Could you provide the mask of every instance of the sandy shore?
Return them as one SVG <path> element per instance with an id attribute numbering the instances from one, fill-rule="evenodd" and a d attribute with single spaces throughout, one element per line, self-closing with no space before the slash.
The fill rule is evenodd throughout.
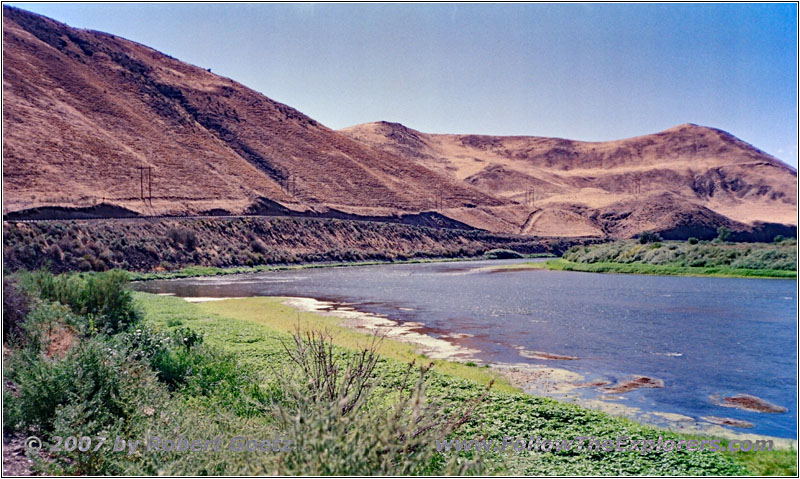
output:
<path id="1" fill-rule="evenodd" d="M 233 299 L 243 299 L 239 297 L 182 297 L 185 301 L 193 303 L 199 303 L 204 302 L 217 301 Z"/>
<path id="2" fill-rule="evenodd" d="M 424 326 L 420 323 L 414 322 L 399 322 L 380 315 L 358 311 L 348 305 L 301 297 L 288 297 L 284 299 L 284 304 L 299 310 L 338 318 L 342 319 L 342 326 L 370 333 L 374 333 L 387 338 L 411 344 L 417 347 L 417 351 L 433 359 L 444 359 L 464 362 L 473 359 L 478 350 L 463 347 L 445 339 L 437 338 L 418 331 Z"/>

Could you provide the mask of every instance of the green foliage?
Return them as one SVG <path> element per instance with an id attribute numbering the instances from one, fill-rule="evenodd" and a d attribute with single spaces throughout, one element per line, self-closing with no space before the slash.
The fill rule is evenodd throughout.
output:
<path id="1" fill-rule="evenodd" d="M 85 316 L 87 320 L 88 332 L 92 333 L 96 331 L 108 334 L 113 334 L 124 330 L 138 321 L 139 317 L 135 309 L 130 291 L 126 288 L 129 278 L 126 272 L 117 270 L 107 272 L 83 275 L 77 274 L 54 275 L 44 270 L 22 274 L 21 279 L 26 288 L 44 300 L 56 301 L 67 306 L 76 314 Z"/>
<path id="2" fill-rule="evenodd" d="M 515 251 L 504 249 L 495 249 L 484 253 L 484 257 L 488 259 L 512 259 L 523 258 L 523 255 Z"/>
<path id="3" fill-rule="evenodd" d="M 429 400 L 425 394 L 429 367 L 420 368 L 415 374 L 413 363 L 409 364 L 403 377 L 391 388 L 378 390 L 377 386 L 380 381 L 376 368 L 378 360 L 374 342 L 354 354 L 340 357 L 330 337 L 318 332 L 309 332 L 304 335 L 298 332 L 290 345 L 283 344 L 294 369 L 278 375 L 283 398 L 271 410 L 281 431 L 289 437 L 296 438 L 296 447 L 280 459 L 284 474 L 299 475 L 417 475 L 480 473 L 480 461 L 470 461 L 458 456 L 443 458 L 433 446 L 435 440 L 447 437 L 470 419 L 477 405 L 485 398 L 485 394 L 454 410 L 450 410 Z"/>
<path id="4" fill-rule="evenodd" d="M 20 289 L 15 280 L 4 276 L 3 279 L 3 341 L 7 343 L 25 342 L 25 332 L 23 328 L 23 324 L 27 315 L 30 310 L 30 299 L 26 292 Z"/>
<path id="5" fill-rule="evenodd" d="M 715 266 L 680 266 L 649 264 L 636 262 L 627 264 L 619 263 L 577 263 L 561 259 L 552 260 L 538 266 L 553 270 L 573 271 L 603 273 L 645 274 L 660 275 L 707 276 L 730 277 L 775 278 L 784 278 L 789 279 L 797 277 L 797 273 L 793 271 L 770 269 L 743 269 Z"/>
<path id="6" fill-rule="evenodd" d="M 687 241 L 690 245 L 694 245 L 698 244 L 699 240 L 697 238 L 693 237 L 689 237 Z"/>
<path id="7" fill-rule="evenodd" d="M 642 233 L 638 235 L 638 240 L 640 244 L 654 243 L 655 242 L 662 241 L 662 237 L 658 233 L 654 232 L 647 231 Z"/>
<path id="8" fill-rule="evenodd" d="M 775 244 L 754 243 L 750 244 L 742 243 L 731 244 L 699 242 L 697 243 L 672 241 L 652 244 L 646 248 L 637 242 L 629 241 L 617 241 L 584 248 L 572 248 L 564 254 L 563 260 L 579 264 L 570 266 L 574 270 L 589 271 L 585 265 L 590 264 L 595 265 L 591 271 L 612 272 L 627 272 L 651 274 L 710 274 L 736 276 L 783 277 L 796 277 L 797 251 L 790 242 Z M 550 262 L 560 267 L 567 268 L 562 263 Z M 596 265 L 603 263 L 602 267 Z"/>
<path id="9" fill-rule="evenodd" d="M 18 389 L 12 400 L 15 416 L 12 420 L 13 427 L 29 429 L 35 427 L 45 432 L 54 432 L 60 426 L 92 426 L 94 433 L 111 426 L 118 421 L 125 421 L 137 414 L 137 401 L 143 401 L 141 384 L 135 377 L 146 375 L 146 371 L 139 365 L 98 339 L 88 339 L 70 351 L 64 359 L 52 359 L 31 351 L 22 351 L 11 358 L 10 378 Z"/>
<path id="10" fill-rule="evenodd" d="M 716 240 L 723 242 L 727 241 L 730 236 L 731 232 L 732 231 L 728 228 L 723 226 L 721 226 L 717 228 L 717 235 Z"/>

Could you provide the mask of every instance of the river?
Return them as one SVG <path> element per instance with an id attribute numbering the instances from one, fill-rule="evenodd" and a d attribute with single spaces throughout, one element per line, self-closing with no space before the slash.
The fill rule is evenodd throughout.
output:
<path id="1" fill-rule="evenodd" d="M 620 394 L 609 394 L 600 388 L 582 388 L 553 396 L 588 403 L 601 401 L 642 412 L 660 412 L 700 421 L 705 416 L 725 417 L 751 422 L 755 427 L 735 431 L 796 439 L 797 343 L 797 280 L 746 279 L 602 274 L 538 270 L 500 271 L 490 268 L 519 261 L 505 260 L 321 268 L 137 283 L 136 290 L 190 297 L 282 296 L 316 298 L 413 325 L 416 331 L 456 343 L 462 348 L 473 350 L 473 360 L 500 365 L 519 364 L 544 365 L 579 373 L 589 381 L 618 382 L 637 375 L 663 380 L 665 387 L 640 389 Z M 715 399 L 738 394 L 752 395 L 788 409 L 785 413 L 761 413 L 720 406 Z M 545 359 L 559 356 L 577 359 Z"/>

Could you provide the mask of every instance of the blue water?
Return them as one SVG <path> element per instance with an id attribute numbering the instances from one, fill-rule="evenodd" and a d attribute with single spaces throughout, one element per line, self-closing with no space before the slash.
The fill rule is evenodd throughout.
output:
<path id="1" fill-rule="evenodd" d="M 187 296 L 300 296 L 349 303 L 358 310 L 382 314 L 397 320 L 422 322 L 428 334 L 466 333 L 473 336 L 459 340 L 459 344 L 481 351 L 478 357 L 488 362 L 542 364 L 571 370 L 592 377 L 615 381 L 639 374 L 664 380 L 665 388 L 636 390 L 625 394 L 623 404 L 651 411 L 678 413 L 698 419 L 702 416 L 722 416 L 750 421 L 755 427 L 738 431 L 797 439 L 797 284 L 795 280 L 742 279 L 599 274 L 537 270 L 494 272 L 477 269 L 514 261 L 490 261 L 312 269 L 141 283 L 136 289 Z M 786 413 L 770 414 L 720 407 L 710 399 L 711 395 L 725 396 L 742 393 L 753 395 L 789 409 Z M 578 357 L 575 361 L 536 360 L 521 356 L 518 348 Z"/>

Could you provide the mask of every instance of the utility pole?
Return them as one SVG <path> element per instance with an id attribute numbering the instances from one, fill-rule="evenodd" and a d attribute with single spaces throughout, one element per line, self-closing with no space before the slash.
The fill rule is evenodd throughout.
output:
<path id="1" fill-rule="evenodd" d="M 437 191 L 436 196 L 436 209 L 441 210 L 443 209 L 444 203 L 444 197 L 442 192 L 441 191 Z"/>
<path id="2" fill-rule="evenodd" d="M 527 206 L 531 206 L 535 208 L 535 188 L 533 188 L 525 191 L 525 195 L 524 204 Z"/>

